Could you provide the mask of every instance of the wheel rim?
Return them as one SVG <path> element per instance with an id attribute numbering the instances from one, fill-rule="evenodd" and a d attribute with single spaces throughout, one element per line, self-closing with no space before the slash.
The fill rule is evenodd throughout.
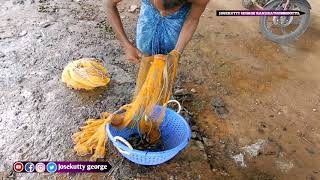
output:
<path id="1" fill-rule="evenodd" d="M 301 26 L 303 26 L 303 23 L 299 23 L 302 22 L 307 18 L 305 13 L 304 15 L 298 16 L 267 16 L 266 15 L 264 24 L 269 34 L 278 37 L 285 36 L 289 36 L 296 32 L 300 27 Z M 303 5 L 296 3 L 290 3 L 289 6 L 288 10 L 303 11 L 304 9 Z M 282 10 L 281 4 L 280 4 L 275 4 L 274 6 L 269 9 Z"/>

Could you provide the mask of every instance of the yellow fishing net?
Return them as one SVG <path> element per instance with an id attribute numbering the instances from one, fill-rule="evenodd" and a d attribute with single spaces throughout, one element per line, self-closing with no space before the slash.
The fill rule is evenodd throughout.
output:
<path id="1" fill-rule="evenodd" d="M 91 160 L 95 160 L 98 158 L 102 158 L 106 155 L 106 150 L 105 148 L 107 139 L 105 127 L 107 123 L 111 123 L 115 127 L 121 129 L 126 127 L 131 128 L 137 127 L 141 133 L 148 137 L 150 144 L 156 143 L 161 136 L 159 127 L 164 117 L 167 103 L 170 98 L 176 75 L 178 61 L 180 54 L 175 50 L 166 55 L 158 55 L 142 58 L 136 84 L 134 97 L 131 103 L 124 106 L 114 113 L 110 113 L 106 112 L 102 113 L 100 119 L 90 119 L 87 121 L 85 126 L 81 127 L 79 132 L 76 133 L 72 136 L 75 144 L 74 149 L 78 155 L 82 156 L 92 154 Z M 156 105 L 162 106 L 161 111 L 158 116 L 153 116 L 154 109 Z"/>
<path id="2" fill-rule="evenodd" d="M 97 60 L 93 59 L 80 59 L 69 63 L 65 68 L 62 74 L 62 82 L 66 83 L 68 87 L 78 90 L 82 89 L 87 90 L 91 90 L 97 87 L 100 87 L 105 86 L 109 83 L 110 79 L 107 71 L 103 66 L 101 63 L 97 62 Z"/>

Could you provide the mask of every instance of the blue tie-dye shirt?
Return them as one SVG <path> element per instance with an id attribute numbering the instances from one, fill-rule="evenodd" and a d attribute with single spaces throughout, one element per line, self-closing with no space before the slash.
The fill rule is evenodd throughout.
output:
<path id="1" fill-rule="evenodd" d="M 176 12 L 170 15 L 166 16 L 161 16 L 160 13 L 153 5 L 149 0 L 142 0 L 141 8 L 137 26 L 137 35 L 136 40 L 137 44 L 137 48 L 142 52 L 149 55 L 162 54 L 166 54 L 173 50 L 177 42 L 178 38 L 186 17 L 189 12 L 191 7 L 191 3 L 186 3 Z"/>

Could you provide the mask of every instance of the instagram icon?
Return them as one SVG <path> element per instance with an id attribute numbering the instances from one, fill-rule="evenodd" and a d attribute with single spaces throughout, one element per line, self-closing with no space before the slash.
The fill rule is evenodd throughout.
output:
<path id="1" fill-rule="evenodd" d="M 44 163 L 37 163 L 36 166 L 36 172 L 41 173 L 45 171 L 45 167 L 46 167 Z"/>

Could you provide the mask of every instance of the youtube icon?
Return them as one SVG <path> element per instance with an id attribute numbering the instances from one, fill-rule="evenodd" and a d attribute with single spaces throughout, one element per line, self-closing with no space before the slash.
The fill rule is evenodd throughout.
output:
<path id="1" fill-rule="evenodd" d="M 13 166 L 14 171 L 17 172 L 22 172 L 24 168 L 24 167 L 23 163 L 19 162 L 15 162 Z"/>

